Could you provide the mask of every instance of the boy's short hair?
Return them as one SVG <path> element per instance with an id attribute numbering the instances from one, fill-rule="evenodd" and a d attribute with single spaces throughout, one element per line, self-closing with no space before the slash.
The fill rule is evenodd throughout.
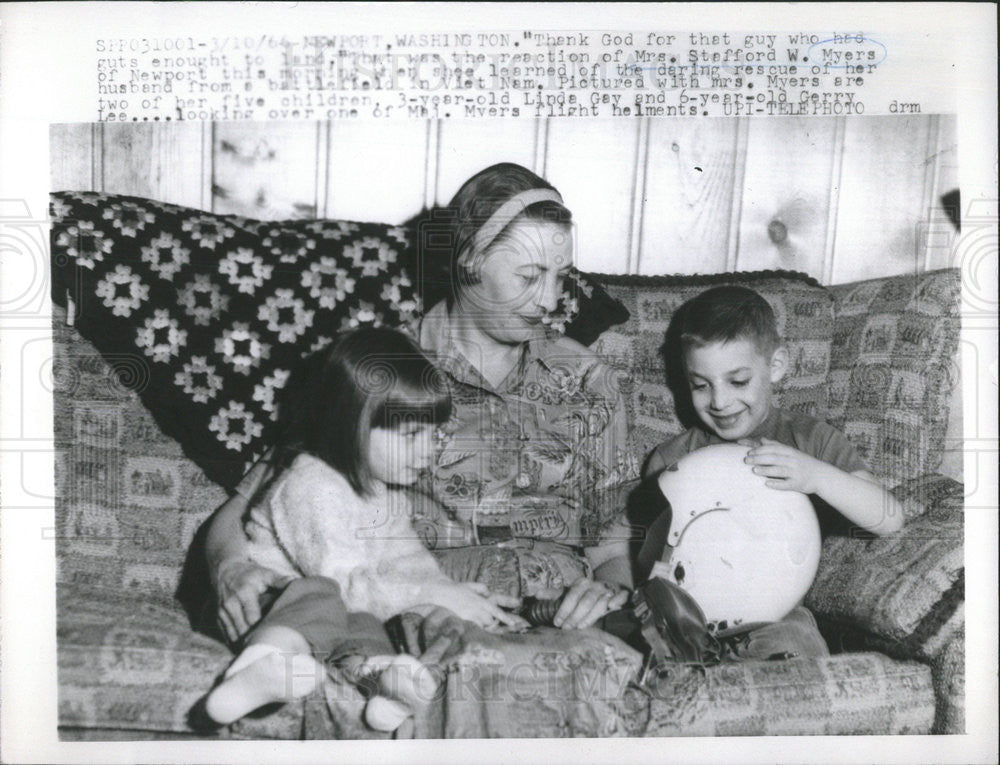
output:
<path id="1" fill-rule="evenodd" d="M 769 303 L 754 290 L 741 286 L 725 285 L 710 289 L 685 302 L 677 311 L 674 317 L 676 335 L 679 339 L 682 352 L 686 353 L 689 349 L 715 343 L 724 343 L 739 339 L 751 340 L 763 355 L 769 356 L 780 346 L 782 341 L 777 329 L 775 314 Z"/>

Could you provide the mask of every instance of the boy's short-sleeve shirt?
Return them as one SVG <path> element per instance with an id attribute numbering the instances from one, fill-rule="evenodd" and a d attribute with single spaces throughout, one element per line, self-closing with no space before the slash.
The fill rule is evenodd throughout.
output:
<path id="1" fill-rule="evenodd" d="M 870 470 L 853 445 L 842 432 L 825 422 L 804 414 L 774 408 L 761 425 L 749 438 L 767 438 L 792 447 L 834 466 L 848 473 Z M 645 478 L 657 474 L 690 452 L 708 445 L 728 443 L 715 434 L 700 427 L 693 427 L 658 446 L 652 453 L 643 472 Z"/>

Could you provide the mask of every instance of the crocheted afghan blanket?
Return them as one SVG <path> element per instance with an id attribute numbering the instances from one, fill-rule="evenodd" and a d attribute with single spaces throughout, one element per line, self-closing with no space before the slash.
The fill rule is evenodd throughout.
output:
<path id="1" fill-rule="evenodd" d="M 433 228 L 328 220 L 259 221 L 232 215 L 220 215 L 135 197 L 88 192 L 59 192 L 51 194 L 52 299 L 69 309 L 77 330 L 94 344 L 112 366 L 117 384 L 137 392 L 166 435 L 174 437 L 211 480 L 231 490 L 252 462 L 273 442 L 277 418 L 276 395 L 302 357 L 330 342 L 338 332 L 366 323 L 412 329 L 426 305 L 444 293 L 440 276 L 435 282 Z M 567 280 L 561 306 L 551 318 L 552 328 L 588 344 L 609 326 L 628 320 L 626 309 L 585 276 L 576 272 Z"/>

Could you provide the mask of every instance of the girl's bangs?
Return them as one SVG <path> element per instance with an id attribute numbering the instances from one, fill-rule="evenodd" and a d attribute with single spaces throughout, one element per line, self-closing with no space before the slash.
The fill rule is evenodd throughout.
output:
<path id="1" fill-rule="evenodd" d="M 452 410 L 451 398 L 443 375 L 433 367 L 428 366 L 429 373 L 422 375 L 419 384 L 415 385 L 408 381 L 397 379 L 391 389 L 386 394 L 384 400 L 372 410 L 372 427 L 395 427 L 405 422 L 416 421 L 437 425 L 442 424 L 450 418 Z"/>

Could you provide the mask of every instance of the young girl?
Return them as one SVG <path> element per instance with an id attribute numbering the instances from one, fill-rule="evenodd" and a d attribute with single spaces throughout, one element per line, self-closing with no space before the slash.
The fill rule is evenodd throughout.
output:
<path id="1" fill-rule="evenodd" d="M 411 526 L 409 501 L 397 487 L 411 486 L 432 460 L 434 429 L 451 415 L 451 402 L 444 379 L 413 341 L 398 331 L 382 328 L 361 328 L 345 334 L 306 360 L 303 373 L 285 388 L 281 411 L 285 424 L 283 440 L 273 455 L 274 478 L 260 490 L 244 521 L 253 561 L 285 575 L 291 581 L 247 638 L 244 648 L 206 700 L 206 711 L 217 722 L 228 723 L 267 703 L 303 697 L 317 688 L 326 672 L 317 660 L 334 663 L 355 683 L 369 675 L 378 693 L 366 706 L 366 718 L 373 727 L 391 731 L 409 714 L 408 706 L 430 698 L 435 689 L 432 677 L 413 656 L 395 655 L 380 622 L 406 610 L 426 611 L 439 605 L 483 627 L 524 624 L 499 606 L 516 607 L 516 599 L 491 594 L 482 584 L 453 582 L 442 571 Z"/>

